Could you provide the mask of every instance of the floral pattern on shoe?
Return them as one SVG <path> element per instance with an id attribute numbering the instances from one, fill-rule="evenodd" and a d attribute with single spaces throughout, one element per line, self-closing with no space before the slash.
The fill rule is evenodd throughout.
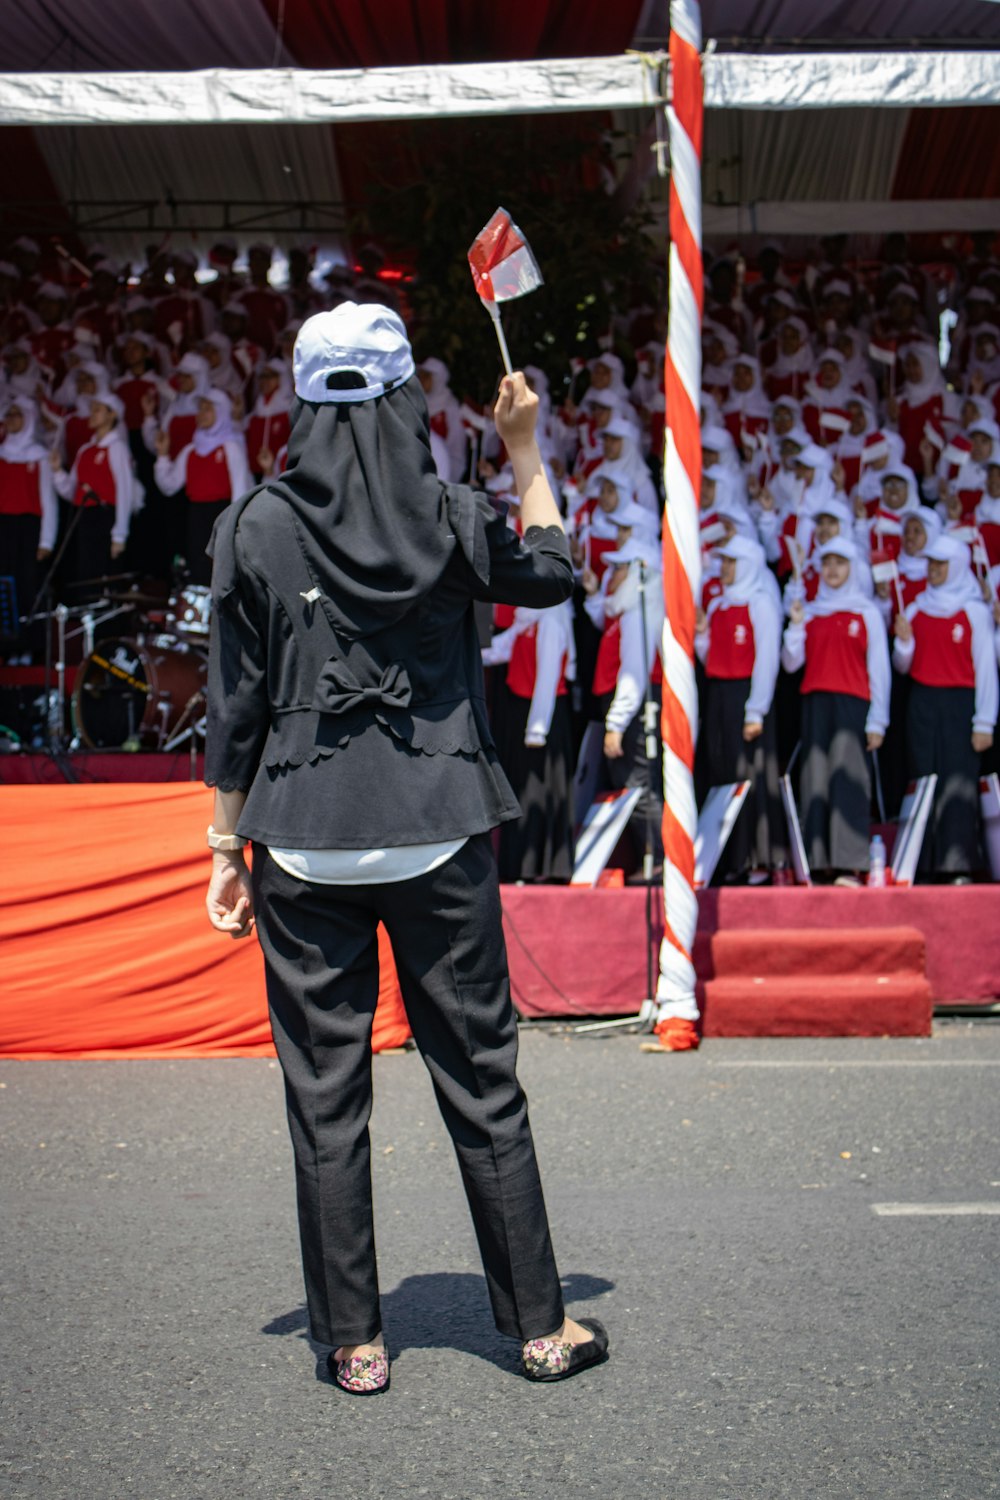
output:
<path id="1" fill-rule="evenodd" d="M 525 1343 L 522 1348 L 522 1361 L 525 1372 L 530 1378 L 537 1379 L 561 1374 L 568 1368 L 571 1360 L 573 1347 L 572 1343 L 559 1341 L 554 1339 L 536 1339 Z"/>
<path id="2" fill-rule="evenodd" d="M 354 1355 L 348 1360 L 336 1361 L 335 1381 L 346 1391 L 353 1392 L 381 1390 L 387 1383 L 389 1376 L 389 1366 L 387 1353 L 383 1350 L 367 1355 Z"/>

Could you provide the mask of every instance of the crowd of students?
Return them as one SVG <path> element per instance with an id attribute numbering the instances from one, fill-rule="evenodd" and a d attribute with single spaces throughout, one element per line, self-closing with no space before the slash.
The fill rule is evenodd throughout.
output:
<path id="1" fill-rule="evenodd" d="M 703 341 L 701 541 L 704 582 L 696 621 L 702 719 L 697 770 L 699 789 L 746 778 L 752 786 L 722 867 L 722 878 L 766 882 L 788 863 L 788 836 L 779 795 L 779 772 L 795 762 L 805 850 L 816 878 L 858 884 L 867 870 L 874 772 L 890 818 L 911 775 L 938 774 L 938 792 L 924 851 L 925 874 L 960 881 L 985 871 L 976 778 L 995 767 L 1000 570 L 1000 266 L 981 236 L 949 293 L 950 354 L 940 363 L 940 295 L 895 234 L 863 276 L 847 259 L 844 238 L 831 237 L 798 277 L 787 273 L 780 246 L 765 246 L 749 269 L 736 254 L 708 266 Z M 307 251 L 292 250 L 286 288 L 271 285 L 273 246 L 251 245 L 245 275 L 236 274 L 237 245 L 214 245 L 212 279 L 198 281 L 193 253 L 159 254 L 131 278 L 97 246 L 72 284 L 24 237 L 0 255 L 0 546 L 24 613 L 70 516 L 74 522 L 58 579 L 61 588 L 129 568 L 166 579 L 180 556 L 192 583 L 208 584 L 207 538 L 228 501 L 287 462 L 295 332 L 305 316 L 344 299 L 392 301 L 373 261 L 317 287 Z M 505 879 L 567 880 L 573 867 L 572 778 L 585 725 L 601 723 L 607 782 L 641 792 L 631 827 L 638 855 L 650 840 L 657 859 L 663 784 L 643 726 L 658 702 L 663 605 L 660 554 L 664 426 L 662 311 L 623 310 L 599 354 L 570 368 L 557 391 L 539 367 L 526 369 L 541 404 L 539 434 L 554 490 L 562 497 L 579 584 L 574 602 L 553 611 L 500 611 L 485 646 L 495 738 L 526 815 L 503 831 L 500 868 Z M 460 402 L 439 359 L 420 365 L 439 474 L 484 485 L 517 527 L 516 497 L 483 390 Z M 7 647 L 7 662 L 30 659 L 34 638 L 26 631 Z"/>

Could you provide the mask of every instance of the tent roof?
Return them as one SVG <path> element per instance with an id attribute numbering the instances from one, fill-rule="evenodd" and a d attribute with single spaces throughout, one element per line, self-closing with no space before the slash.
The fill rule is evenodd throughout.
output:
<path id="1" fill-rule="evenodd" d="M 1000 47 L 1000 5 L 992 0 L 878 0 L 877 5 L 868 0 L 786 0 L 702 0 L 702 29 L 704 37 L 715 39 L 720 47 L 759 50 L 802 46 L 857 47 L 889 42 L 899 45 L 989 48 Z M 667 23 L 668 0 L 650 0 L 640 21 L 640 32 L 654 36 L 661 35 Z"/>

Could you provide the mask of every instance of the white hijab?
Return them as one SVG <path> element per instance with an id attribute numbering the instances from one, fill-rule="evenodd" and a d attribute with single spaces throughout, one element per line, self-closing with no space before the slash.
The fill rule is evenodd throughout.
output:
<path id="1" fill-rule="evenodd" d="M 718 552 L 720 559 L 731 558 L 736 562 L 734 582 L 724 588 L 723 594 L 712 600 L 708 610 L 710 614 L 716 607 L 745 606 L 755 600 L 761 602 L 774 612 L 774 626 L 776 634 L 780 631 L 782 619 L 779 590 L 775 579 L 767 565 L 764 551 L 759 543 L 742 535 L 736 535 L 720 545 Z"/>
<path id="2" fill-rule="evenodd" d="M 922 373 L 921 379 L 915 383 L 904 379 L 902 397 L 910 408 L 922 406 L 936 396 L 945 394 L 945 384 L 935 352 L 931 345 L 920 342 L 912 342 L 900 348 L 898 356 L 902 362 L 911 354 L 917 357 L 920 362 Z"/>
<path id="3" fill-rule="evenodd" d="M 964 610 L 968 612 L 974 608 L 986 611 L 987 607 L 971 570 L 971 553 L 968 546 L 944 533 L 932 544 L 935 554 L 946 552 L 948 556 L 936 560 L 947 560 L 949 572 L 944 583 L 934 586 L 929 583 L 916 602 L 919 609 L 932 617 L 948 618 Z"/>
<path id="4" fill-rule="evenodd" d="M 201 457 L 205 457 L 227 442 L 239 440 L 239 435 L 233 423 L 231 398 L 227 392 L 214 388 L 205 392 L 198 400 L 208 400 L 215 409 L 215 419 L 210 427 L 206 429 L 196 427 L 193 438 L 194 451 Z"/>
<path id="5" fill-rule="evenodd" d="M 872 608 L 870 594 L 865 589 L 858 550 L 851 539 L 838 537 L 826 543 L 818 549 L 817 558 L 819 564 L 825 556 L 833 555 L 844 558 L 850 565 L 849 575 L 841 587 L 832 589 L 821 575 L 815 600 L 805 606 L 807 618 L 845 612 L 864 614 Z"/>
<path id="6" fill-rule="evenodd" d="M 927 576 L 927 567 L 926 548 L 938 540 L 943 532 L 943 522 L 937 512 L 924 507 L 918 507 L 917 511 L 909 512 L 908 517 L 918 520 L 925 532 L 925 545 L 917 555 L 911 556 L 901 548 L 897 561 L 901 577 L 914 581 L 924 580 Z"/>
<path id="7" fill-rule="evenodd" d="M 19 433 L 7 433 L 0 445 L 0 459 L 6 462 L 24 464 L 41 461 L 49 456 L 48 449 L 36 440 L 36 432 L 39 416 L 38 408 L 35 403 L 26 397 L 16 397 L 9 404 L 8 411 L 12 406 L 21 412 L 23 419 L 23 424 Z"/>

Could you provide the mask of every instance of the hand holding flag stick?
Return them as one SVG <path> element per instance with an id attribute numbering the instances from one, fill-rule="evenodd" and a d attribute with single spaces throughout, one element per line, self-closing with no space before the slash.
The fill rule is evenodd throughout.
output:
<path id="1" fill-rule="evenodd" d="M 542 274 L 524 237 L 504 208 L 498 208 L 469 249 L 468 258 L 476 289 L 493 321 L 505 369 L 509 376 L 514 373 L 501 322 L 499 303 L 525 295 L 542 284 Z"/>

